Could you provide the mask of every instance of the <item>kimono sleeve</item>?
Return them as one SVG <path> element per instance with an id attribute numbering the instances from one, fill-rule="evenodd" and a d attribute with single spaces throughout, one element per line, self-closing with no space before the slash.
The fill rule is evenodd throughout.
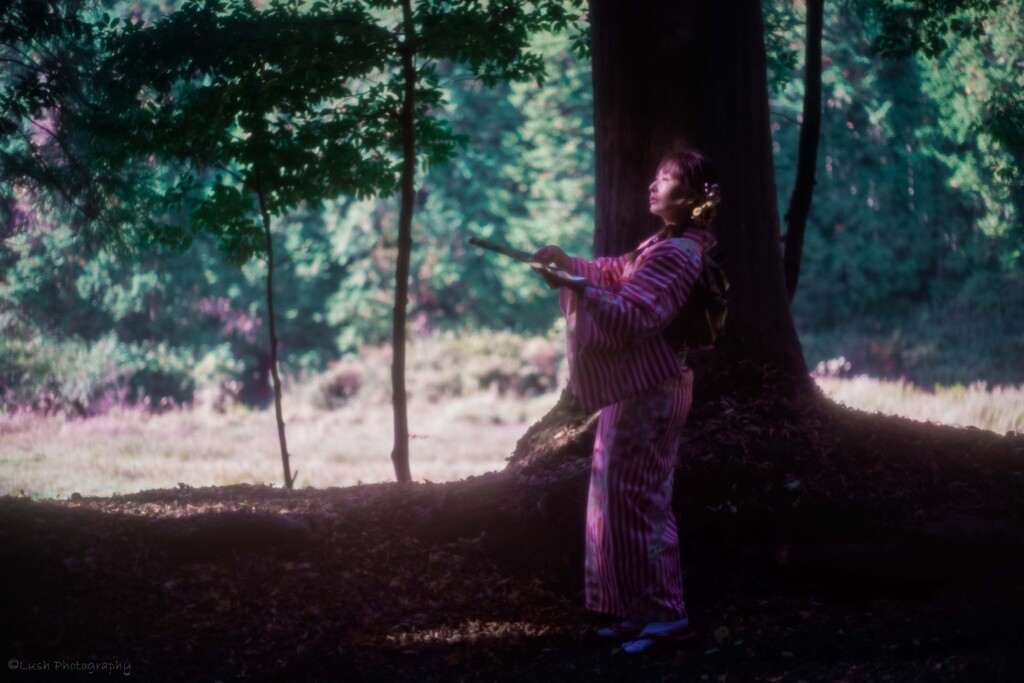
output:
<path id="1" fill-rule="evenodd" d="M 589 348 L 621 349 L 629 346 L 637 339 L 658 333 L 670 324 L 681 311 L 700 273 L 702 265 L 702 251 L 689 240 L 676 239 L 659 243 L 644 254 L 643 261 L 633 275 L 617 292 L 598 287 L 587 287 L 576 303 L 576 325 L 579 344 Z"/>
<path id="2" fill-rule="evenodd" d="M 575 275 L 584 277 L 596 286 L 603 289 L 617 289 L 622 277 L 625 260 L 623 256 L 617 257 L 599 257 L 589 261 L 578 257 L 571 257 L 569 272 Z"/>

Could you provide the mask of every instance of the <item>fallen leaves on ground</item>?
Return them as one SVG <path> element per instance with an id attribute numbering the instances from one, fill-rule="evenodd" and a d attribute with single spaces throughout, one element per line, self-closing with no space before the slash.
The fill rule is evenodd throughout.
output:
<path id="1" fill-rule="evenodd" d="M 0 499 L 0 539 L 5 549 L 1 637 L 13 660 L 130 661 L 137 677 L 149 681 L 519 681 L 523 680 L 746 681 L 1011 681 L 1024 671 L 1024 597 L 1021 581 L 945 587 L 922 596 L 833 594 L 807 583 L 757 584 L 708 580 L 705 559 L 684 556 L 684 566 L 697 570 L 688 602 L 699 636 L 686 649 L 635 658 L 592 635 L 601 618 L 584 611 L 581 576 L 536 557 L 496 553 L 485 523 L 479 533 L 433 537 L 420 534 L 421 524 L 504 476 L 537 496 L 504 502 L 510 519 L 543 522 L 561 509 L 560 488 L 544 492 L 545 482 L 585 476 L 586 462 L 566 461 L 446 484 L 382 485 L 288 491 L 268 486 L 187 487 L 108 497 L 39 502 L 9 497 Z M 797 422 L 775 402 L 713 398 L 696 413 L 678 473 L 684 480 L 682 531 L 732 529 L 736 535 L 806 518 L 787 510 L 841 511 L 922 527 L 950 511 L 1021 521 L 1020 442 L 964 430 L 948 430 L 825 407 L 804 411 Z M 730 556 L 731 571 L 743 572 L 743 556 Z M 823 535 L 837 521 L 824 520 Z"/>

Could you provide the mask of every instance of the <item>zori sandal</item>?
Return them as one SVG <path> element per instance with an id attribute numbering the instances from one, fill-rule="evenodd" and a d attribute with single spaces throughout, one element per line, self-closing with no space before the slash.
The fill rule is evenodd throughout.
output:
<path id="1" fill-rule="evenodd" d="M 634 639 L 641 633 L 644 626 L 644 622 L 623 621 L 625 622 L 615 623 L 597 630 L 598 637 L 623 641 L 628 641 Z"/>
<path id="2" fill-rule="evenodd" d="M 632 640 L 622 646 L 623 651 L 632 654 L 657 652 L 681 645 L 695 636 L 696 632 L 688 623 L 667 631 L 657 632 L 641 632 Z"/>

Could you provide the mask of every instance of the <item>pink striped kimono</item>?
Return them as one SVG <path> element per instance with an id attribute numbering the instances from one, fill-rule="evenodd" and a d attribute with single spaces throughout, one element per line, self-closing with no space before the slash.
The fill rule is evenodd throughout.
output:
<path id="1" fill-rule="evenodd" d="M 678 359 L 661 331 L 678 315 L 701 271 L 703 252 L 715 243 L 708 232 L 691 230 L 674 239 L 651 238 L 639 246 L 632 261 L 627 256 L 586 260 L 573 258 L 571 270 L 594 283 L 580 294 L 564 288 L 559 299 L 567 320 L 571 389 L 587 410 L 601 409 L 593 455 L 587 515 L 585 585 L 588 609 L 642 622 L 679 620 L 686 617 L 675 520 L 671 507 L 674 464 L 680 435 L 690 408 L 693 373 Z"/>

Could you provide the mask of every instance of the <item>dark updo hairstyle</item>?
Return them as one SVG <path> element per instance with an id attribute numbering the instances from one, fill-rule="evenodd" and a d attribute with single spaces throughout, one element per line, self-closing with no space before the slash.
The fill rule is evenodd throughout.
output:
<path id="1" fill-rule="evenodd" d="M 712 161 L 700 151 L 681 142 L 677 142 L 669 148 L 662 158 L 658 170 L 666 170 L 697 194 L 700 199 L 694 210 L 691 220 L 676 226 L 666 226 L 674 232 L 679 232 L 688 228 L 696 228 L 713 231 L 720 195 L 717 170 Z"/>

